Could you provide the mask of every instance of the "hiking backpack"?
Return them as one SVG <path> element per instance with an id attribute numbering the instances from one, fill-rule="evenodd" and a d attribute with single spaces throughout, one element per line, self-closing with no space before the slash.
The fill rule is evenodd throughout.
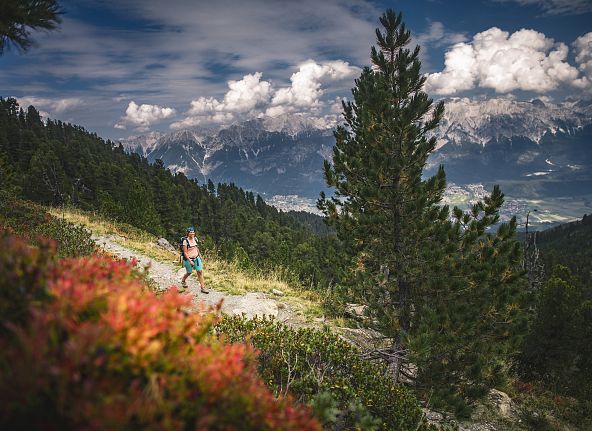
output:
<path id="1" fill-rule="evenodd" d="M 190 247 L 189 240 L 187 236 L 184 236 L 180 239 L 179 244 L 179 249 L 180 253 L 179 260 L 181 262 L 183 262 L 184 258 L 183 251 L 183 246 L 186 242 L 188 248 Z M 197 245 L 198 240 L 196 236 L 195 240 Z"/>

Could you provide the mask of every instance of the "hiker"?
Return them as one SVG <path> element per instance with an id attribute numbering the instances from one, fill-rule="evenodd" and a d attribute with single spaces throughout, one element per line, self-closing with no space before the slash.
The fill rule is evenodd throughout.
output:
<path id="1" fill-rule="evenodd" d="M 181 251 L 183 264 L 186 270 L 186 272 L 181 282 L 182 287 L 181 292 L 185 291 L 187 288 L 187 279 L 195 269 L 198 276 L 201 292 L 205 293 L 209 293 L 205 286 L 205 282 L 203 272 L 203 260 L 198 246 L 194 228 L 194 226 L 187 227 L 186 236 L 181 239 Z"/>

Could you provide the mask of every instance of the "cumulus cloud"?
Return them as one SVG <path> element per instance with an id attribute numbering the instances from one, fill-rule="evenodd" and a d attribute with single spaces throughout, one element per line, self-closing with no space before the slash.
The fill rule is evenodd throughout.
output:
<path id="1" fill-rule="evenodd" d="M 319 99 L 323 92 L 321 86 L 323 82 L 340 80 L 351 77 L 355 74 L 359 72 L 358 68 L 351 66 L 346 62 L 340 60 L 318 63 L 312 60 L 308 60 L 299 66 L 299 70 L 291 76 L 291 86 L 286 88 L 279 89 L 275 94 L 271 103 L 273 109 L 284 104 L 284 110 L 287 109 L 285 105 L 297 108 L 308 107 L 313 107 L 319 104 Z M 277 111 L 282 110 L 278 108 Z"/>
<path id="2" fill-rule="evenodd" d="M 511 34 L 495 27 L 477 34 L 470 43 L 458 43 L 445 53 L 445 67 L 443 71 L 428 75 L 426 90 L 438 94 L 449 95 L 479 87 L 492 89 L 499 93 L 506 93 L 516 90 L 532 91 L 542 93 L 557 89 L 560 85 L 565 84 L 581 87 L 578 69 L 566 61 L 570 49 L 563 43 L 556 43 L 542 33 L 533 30 L 523 29 Z"/>
<path id="3" fill-rule="evenodd" d="M 267 103 L 269 99 L 271 90 L 271 84 L 267 81 L 261 81 L 262 72 L 246 75 L 240 80 L 236 81 L 234 80 L 228 81 L 228 91 L 225 95 L 223 100 L 219 101 L 213 97 L 208 98 L 202 97 L 191 102 L 191 108 L 188 114 L 198 115 L 215 111 L 220 112 L 235 112 L 239 113 L 248 112 Z"/>
<path id="4" fill-rule="evenodd" d="M 126 115 L 121 118 L 121 122 L 115 125 L 114 127 L 120 129 L 125 129 L 127 125 L 135 126 L 137 131 L 144 131 L 148 130 L 150 125 L 163 119 L 171 117 L 175 115 L 175 109 L 156 105 L 151 105 L 147 104 L 137 105 L 134 101 L 130 101 L 126 110 Z"/>
<path id="5" fill-rule="evenodd" d="M 227 124 L 233 121 L 236 117 L 231 113 L 220 112 L 210 115 L 195 115 L 187 117 L 182 120 L 175 122 L 171 123 L 170 128 L 177 130 L 182 129 L 189 128 L 201 125 L 218 124 Z"/>
<path id="6" fill-rule="evenodd" d="M 592 32 L 590 32 L 578 38 L 573 44 L 576 56 L 575 59 L 579 69 L 584 76 L 577 81 L 577 86 L 588 87 L 592 85 Z"/>
<path id="7" fill-rule="evenodd" d="M 30 104 L 37 108 L 35 109 L 47 111 L 49 112 L 44 112 L 44 116 L 51 116 L 51 114 L 59 114 L 71 110 L 76 107 L 83 105 L 84 103 L 83 99 L 79 98 L 64 98 L 56 99 L 42 98 L 30 96 L 17 98 L 17 99 L 20 106 L 26 109 Z"/>
<path id="8" fill-rule="evenodd" d="M 227 82 L 228 90 L 221 101 L 213 97 L 201 97 L 190 102 L 190 108 L 185 119 L 173 123 L 169 126 L 174 129 L 179 129 L 197 126 L 198 125 L 214 123 L 227 123 L 235 119 L 236 115 L 247 114 L 254 117 L 269 101 L 272 89 L 271 83 L 261 79 L 263 73 L 258 72 L 246 75 L 240 80 L 231 80 Z"/>
<path id="9" fill-rule="evenodd" d="M 351 66 L 346 62 L 340 60 L 334 61 L 318 62 L 309 59 L 298 66 L 298 71 L 294 72 L 290 79 L 291 85 L 275 90 L 270 82 L 262 79 L 262 72 L 245 75 L 241 80 L 234 80 L 228 81 L 228 89 L 223 98 L 219 99 L 212 97 L 201 97 L 191 102 L 186 118 L 171 124 L 170 128 L 177 129 L 212 123 L 227 123 L 234 120 L 247 117 L 251 118 L 265 116 L 273 117 L 285 114 L 305 111 L 309 114 L 317 114 L 326 104 L 319 99 L 325 92 L 323 84 L 348 78 L 359 72 L 358 68 Z"/>
<path id="10" fill-rule="evenodd" d="M 592 12 L 592 2 L 589 0 L 493 0 L 499 2 L 514 2 L 524 6 L 527 5 L 535 5 L 540 7 L 547 15 L 577 15 Z"/>

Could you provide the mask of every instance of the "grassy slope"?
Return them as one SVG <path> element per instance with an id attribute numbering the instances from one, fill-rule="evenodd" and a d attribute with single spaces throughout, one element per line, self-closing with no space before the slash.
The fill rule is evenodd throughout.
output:
<path id="1" fill-rule="evenodd" d="M 270 293 L 274 288 L 284 293 L 280 300 L 291 305 L 296 312 L 308 319 L 317 318 L 323 316 L 321 301 L 322 299 L 318 293 L 305 290 L 283 281 L 280 273 L 249 273 L 239 268 L 238 264 L 222 260 L 211 250 L 202 250 L 205 262 L 205 277 L 207 286 L 217 291 L 233 295 L 240 295 L 250 292 L 261 292 Z M 115 243 L 159 261 L 179 265 L 179 254 L 156 246 L 157 237 L 130 225 L 111 221 L 99 215 L 70 208 L 48 208 L 48 212 L 55 216 L 86 227 L 96 236 L 112 236 Z"/>

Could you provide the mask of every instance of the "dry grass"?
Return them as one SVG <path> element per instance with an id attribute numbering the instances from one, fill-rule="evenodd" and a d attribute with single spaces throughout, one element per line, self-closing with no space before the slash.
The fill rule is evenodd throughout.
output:
<path id="1" fill-rule="evenodd" d="M 251 292 L 261 292 L 270 293 L 275 289 L 285 294 L 277 299 L 288 304 L 299 314 L 309 319 L 323 316 L 322 299 L 320 294 L 297 286 L 291 285 L 282 280 L 280 274 L 268 273 L 261 275 L 254 275 L 241 270 L 237 264 L 220 259 L 206 250 L 202 250 L 204 257 L 204 273 L 207 286 L 217 291 L 233 295 L 241 295 Z M 155 244 L 157 237 L 142 230 L 127 224 L 114 222 L 94 213 L 86 212 L 71 208 L 48 208 L 51 214 L 76 224 L 85 226 L 96 236 L 110 236 L 112 241 L 122 246 L 161 262 L 175 264 L 180 266 L 178 253 L 163 249 Z"/>
<path id="2" fill-rule="evenodd" d="M 73 223 L 85 226 L 96 236 L 111 236 L 113 241 L 125 247 L 147 256 L 153 259 L 163 262 L 176 262 L 178 259 L 178 254 L 164 249 L 155 245 L 157 237 L 133 226 L 123 223 L 114 222 L 94 213 L 86 212 L 70 208 L 50 208 L 48 211 L 56 217 L 62 218 Z"/>

